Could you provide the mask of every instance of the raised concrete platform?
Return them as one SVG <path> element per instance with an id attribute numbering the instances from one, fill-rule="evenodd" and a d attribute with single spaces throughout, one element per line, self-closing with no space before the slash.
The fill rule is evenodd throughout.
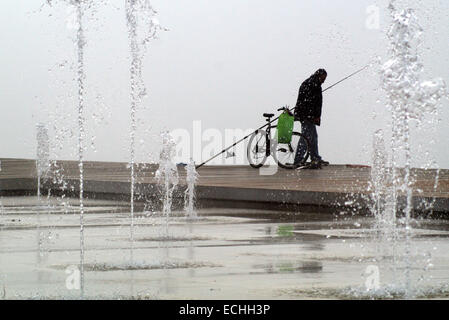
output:
<path id="1" fill-rule="evenodd" d="M 370 171 L 370 167 L 349 165 L 332 165 L 321 170 L 288 170 L 280 169 L 272 175 L 265 175 L 260 171 L 247 166 L 205 166 L 199 169 L 199 178 L 197 186 L 197 199 L 203 200 L 243 201 L 259 203 L 346 207 L 363 210 L 368 208 Z M 84 191 L 88 194 L 129 197 L 130 191 L 130 172 L 127 163 L 107 162 L 84 162 Z M 415 209 L 425 211 L 431 208 L 435 211 L 449 212 L 449 170 L 443 169 L 438 172 L 438 183 L 435 185 L 437 170 L 413 169 L 414 182 L 413 203 Z M 35 161 L 23 159 L 1 159 L 0 188 L 1 193 L 31 193 L 36 191 L 37 183 Z M 79 191 L 79 180 L 78 163 L 74 161 L 58 161 L 44 184 L 44 189 L 51 189 L 53 193 L 62 190 L 75 193 Z M 149 164 L 138 164 L 136 192 L 138 199 L 157 195 L 155 175 L 158 166 Z M 179 166 L 180 186 L 175 194 L 181 198 L 185 189 L 185 169 Z M 405 200 L 403 196 L 398 206 L 404 206 Z"/>

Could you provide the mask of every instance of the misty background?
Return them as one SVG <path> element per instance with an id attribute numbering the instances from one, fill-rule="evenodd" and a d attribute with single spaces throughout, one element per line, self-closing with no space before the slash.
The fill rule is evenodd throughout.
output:
<path id="1" fill-rule="evenodd" d="M 222 1 L 152 0 L 160 24 L 169 30 L 159 32 L 158 37 L 150 42 L 144 59 L 143 74 L 148 93 L 143 109 L 138 110 L 137 161 L 157 161 L 161 130 L 184 129 L 193 134 L 193 123 L 201 121 L 202 130 L 213 129 L 225 136 L 225 129 L 253 129 L 264 123 L 261 113 L 272 112 L 284 105 L 295 106 L 299 84 L 319 68 L 325 68 L 329 74 L 323 89 L 372 61 L 371 67 L 324 94 L 322 125 L 318 128 L 320 155 L 332 163 L 371 164 L 373 133 L 378 129 L 384 129 L 388 141 L 390 115 L 385 106 L 385 94 L 380 88 L 379 63 L 388 59 L 388 41 L 386 33 L 390 20 L 386 1 L 361 0 L 305 1 L 232 0 Z M 36 123 L 43 122 L 49 127 L 53 159 L 77 159 L 77 89 L 75 81 L 75 31 L 71 22 L 73 11 L 66 3 L 56 3 L 51 7 L 43 0 L 5 0 L 0 5 L 0 109 L 0 158 L 36 158 Z M 130 121 L 129 49 L 123 0 L 100 1 L 85 17 L 86 35 L 85 63 L 86 75 L 87 160 L 129 161 Z M 424 3 L 420 1 L 397 1 L 397 7 L 414 7 L 424 30 L 420 51 L 425 70 L 424 80 L 441 77 L 449 84 L 449 1 L 429 0 Z M 418 124 L 412 131 L 412 152 L 415 166 L 433 165 L 433 161 L 442 168 L 449 168 L 449 102 L 445 99 L 439 106 L 439 124 Z M 379 28 L 373 27 L 373 8 L 379 8 Z M 192 154 L 198 164 L 202 159 L 200 154 Z M 211 141 L 202 141 L 203 148 Z"/>

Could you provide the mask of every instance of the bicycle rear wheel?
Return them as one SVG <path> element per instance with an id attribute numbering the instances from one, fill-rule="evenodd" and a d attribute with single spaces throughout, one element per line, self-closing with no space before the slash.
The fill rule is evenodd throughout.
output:
<path id="1" fill-rule="evenodd" d="M 286 169 L 295 169 L 306 162 L 309 157 L 310 153 L 310 144 L 307 138 L 301 134 L 297 132 L 293 132 L 291 142 L 287 144 L 278 144 L 275 146 L 275 150 L 272 154 L 279 166 L 280 167 Z M 301 148 L 300 153 L 299 162 L 295 163 L 295 159 L 298 146 Z"/>
<path id="2" fill-rule="evenodd" d="M 259 168 L 263 166 L 267 158 L 266 151 L 267 151 L 266 138 L 266 132 L 263 130 L 257 130 L 250 138 L 248 143 L 247 150 L 247 155 L 248 161 L 251 167 L 255 168 Z"/>

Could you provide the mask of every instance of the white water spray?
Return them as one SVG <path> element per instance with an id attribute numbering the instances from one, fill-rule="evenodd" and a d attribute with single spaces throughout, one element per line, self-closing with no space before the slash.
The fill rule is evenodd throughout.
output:
<path id="1" fill-rule="evenodd" d="M 198 178 L 198 175 L 194 161 L 191 159 L 189 163 L 186 167 L 186 184 L 187 186 L 184 197 L 184 207 L 186 214 L 187 219 L 196 219 L 197 215 L 196 211 L 194 207 L 195 197 L 195 185 Z"/>
<path id="2" fill-rule="evenodd" d="M 83 24 L 84 7 L 80 0 L 75 2 L 77 11 L 77 35 L 76 39 L 77 51 L 77 72 L 78 94 L 78 127 L 79 131 L 78 136 L 78 149 L 79 171 L 79 189 L 80 225 L 80 287 L 81 297 L 84 297 L 84 198 L 84 164 L 83 166 L 84 158 L 84 140 L 85 130 L 84 126 L 85 122 L 84 113 L 85 104 L 84 97 L 85 93 L 84 86 L 85 75 L 84 64 L 84 52 L 85 42 Z"/>
<path id="3" fill-rule="evenodd" d="M 390 1 L 389 8 L 392 20 L 388 33 L 390 44 L 390 59 L 382 66 L 382 84 L 387 96 L 387 105 L 392 114 L 391 165 L 391 170 L 386 178 L 381 180 L 374 176 L 372 181 L 376 191 L 386 189 L 385 202 L 375 210 L 383 224 L 389 228 L 390 241 L 396 242 L 397 228 L 396 214 L 399 210 L 398 201 L 400 196 L 406 199 L 403 211 L 404 217 L 405 249 L 404 256 L 405 270 L 404 288 L 406 297 L 412 297 L 411 260 L 411 226 L 413 205 L 412 192 L 413 179 L 411 170 L 412 158 L 410 139 L 411 121 L 419 123 L 423 121 L 425 115 L 437 112 L 437 106 L 442 97 L 446 95 L 445 85 L 442 79 L 437 79 L 429 81 L 421 81 L 423 67 L 419 59 L 418 49 L 421 38 L 422 30 L 412 9 L 396 10 L 395 1 Z M 373 168 L 376 174 L 382 174 L 378 168 Z M 375 161 L 374 167 L 378 166 Z M 398 169 L 403 166 L 403 170 Z"/>
<path id="4" fill-rule="evenodd" d="M 49 158 L 50 148 L 48 130 L 46 126 L 42 123 L 38 123 L 36 126 L 37 151 L 36 167 L 37 173 L 37 196 L 39 200 L 41 193 L 41 182 L 42 178 L 47 176 L 50 168 L 50 162 Z"/>
<path id="5" fill-rule="evenodd" d="M 84 29 L 83 20 L 86 9 L 91 7 L 93 4 L 92 0 L 62 0 L 75 8 L 74 9 L 73 21 L 71 21 L 70 28 L 75 29 L 76 35 L 75 43 L 76 51 L 76 72 L 77 94 L 78 99 L 77 110 L 78 138 L 77 148 L 78 156 L 79 178 L 79 202 L 80 224 L 80 290 L 81 298 L 84 298 L 84 158 L 85 120 L 85 80 L 84 51 L 86 43 L 84 33 Z M 52 5 L 53 1 L 47 0 L 48 4 Z"/>
<path id="6" fill-rule="evenodd" d="M 131 126 L 130 127 L 130 159 L 129 163 L 131 184 L 130 191 L 130 238 L 132 245 L 134 240 L 134 198 L 136 178 L 135 157 L 135 145 L 137 126 L 137 121 L 136 116 L 137 110 L 146 94 L 146 90 L 142 76 L 142 67 L 146 46 L 150 39 L 155 37 L 156 31 L 160 28 L 158 23 L 154 16 L 156 13 L 148 0 L 125 0 L 126 10 L 126 19 L 128 27 L 128 34 L 131 59 L 130 70 L 130 86 L 131 90 L 130 97 L 131 100 L 130 105 Z"/>
<path id="7" fill-rule="evenodd" d="M 161 134 L 162 140 L 162 149 L 160 155 L 159 167 L 156 173 L 156 177 L 159 184 L 160 184 L 163 204 L 162 213 L 165 218 L 165 237 L 169 237 L 168 231 L 173 197 L 173 193 L 179 181 L 177 168 L 173 160 L 176 150 L 176 145 L 168 132 L 164 132 Z"/>
<path id="8" fill-rule="evenodd" d="M 390 210 L 388 206 L 390 203 L 389 192 L 390 192 L 389 188 L 391 185 L 391 171 L 388 167 L 387 157 L 383 130 L 377 130 L 373 136 L 373 148 L 372 163 L 370 185 L 372 205 L 371 207 L 371 211 L 376 220 L 376 229 L 380 231 L 385 236 L 387 233 L 391 237 L 391 232 L 394 228 L 396 221 L 396 214 Z"/>

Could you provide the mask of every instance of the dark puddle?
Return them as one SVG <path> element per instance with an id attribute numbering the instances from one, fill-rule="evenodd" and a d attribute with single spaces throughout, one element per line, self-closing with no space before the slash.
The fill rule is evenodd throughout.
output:
<path id="1" fill-rule="evenodd" d="M 193 236 L 167 236 L 169 237 L 163 236 L 159 236 L 161 237 L 150 237 L 135 239 L 135 241 L 168 241 L 172 242 L 185 241 L 202 241 L 211 240 L 213 239 L 209 237 Z"/>
<path id="2" fill-rule="evenodd" d="M 153 270 L 176 269 L 206 268 L 212 268 L 223 267 L 220 265 L 209 262 L 203 262 L 199 261 L 195 262 L 188 262 L 168 261 L 164 261 L 166 262 L 154 263 L 137 262 L 131 263 L 100 263 L 84 264 L 84 270 L 87 272 L 95 272 L 118 271 L 145 270 Z M 51 266 L 52 268 L 60 270 L 64 270 L 69 266 L 61 265 Z"/>
<path id="3" fill-rule="evenodd" d="M 446 286 L 436 286 L 434 287 L 422 288 L 412 291 L 412 293 L 407 294 L 404 288 L 396 287 L 386 287 L 371 291 L 367 291 L 366 288 L 352 288 L 348 287 L 343 289 L 329 288 L 292 289 L 281 289 L 276 291 L 282 295 L 287 295 L 291 297 L 303 297 L 321 299 L 359 300 L 387 300 L 410 299 L 449 299 L 449 288 Z"/>
<path id="4" fill-rule="evenodd" d="M 319 273 L 323 271 L 323 266 L 321 262 L 317 261 L 302 261 L 298 262 L 284 262 L 263 264 L 257 265 L 253 265 L 253 269 L 263 269 L 267 273 L 293 273 L 297 272 L 304 273 Z"/>

